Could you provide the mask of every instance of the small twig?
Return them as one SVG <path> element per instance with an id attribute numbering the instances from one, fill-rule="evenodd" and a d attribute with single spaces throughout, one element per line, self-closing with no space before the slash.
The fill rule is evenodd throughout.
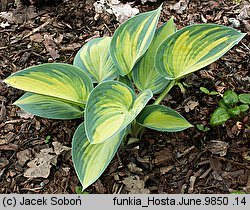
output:
<path id="1" fill-rule="evenodd" d="M 119 153 L 117 151 L 116 155 L 118 160 L 119 166 L 119 168 L 123 167 L 123 166 Z"/>
<path id="2" fill-rule="evenodd" d="M 7 168 L 3 168 L 0 172 L 0 180 L 1 178 L 4 173 L 6 169 Z"/>
<path id="3" fill-rule="evenodd" d="M 44 23 L 38 27 L 34 29 L 26 35 L 22 38 L 24 39 L 30 36 L 39 31 L 46 26 L 51 23 L 54 19 L 53 17 L 52 19 L 48 20 Z"/>
<path id="4" fill-rule="evenodd" d="M 12 41 L 11 44 L 13 44 L 25 39 L 29 37 L 39 31 L 43 28 L 47 26 L 49 24 L 55 19 L 53 18 L 49 20 L 44 23 L 38 27 L 29 32 L 28 34 L 21 38 L 22 39 Z"/>
<path id="5" fill-rule="evenodd" d="M 192 151 L 195 147 L 196 146 L 191 146 L 190 148 L 186 149 L 183 153 L 179 154 L 177 154 L 177 158 L 179 158 L 186 155 Z"/>
<path id="6" fill-rule="evenodd" d="M 13 124 L 21 122 L 26 122 L 29 120 L 17 119 L 15 120 L 10 120 L 5 122 L 5 124 Z"/>
<path id="7" fill-rule="evenodd" d="M 21 188 L 20 191 L 23 190 L 25 190 L 35 192 L 41 192 L 39 191 L 43 189 L 43 187 L 38 187 L 36 188 L 32 188 L 34 189 L 28 188 Z"/>
<path id="8" fill-rule="evenodd" d="M 123 190 L 123 185 L 121 185 L 117 193 L 117 194 L 121 194 L 122 188 Z"/>
<path id="9" fill-rule="evenodd" d="M 112 34 L 112 32 L 106 24 L 104 22 L 104 25 L 111 34 Z"/>
<path id="10" fill-rule="evenodd" d="M 240 166 L 245 167 L 249 169 L 250 169 L 250 165 L 249 167 L 246 162 L 244 165 L 244 163 L 240 163 L 226 158 L 222 157 L 218 157 L 219 160 L 231 163 L 232 164 Z"/>
<path id="11" fill-rule="evenodd" d="M 188 190 L 189 195 L 191 192 L 192 194 L 194 190 L 195 180 L 196 182 L 196 177 L 195 176 L 191 176 L 189 182 L 190 180 L 190 185 L 189 183 L 190 186 Z"/>
<path id="12" fill-rule="evenodd" d="M 250 48 L 245 44 L 242 42 L 241 43 L 250 53 Z"/>
<path id="13" fill-rule="evenodd" d="M 9 47 L 7 46 L 3 46 L 5 47 L 0 47 L 0 50 L 7 49 Z"/>
<path id="14" fill-rule="evenodd" d="M 212 170 L 211 166 L 210 168 L 205 171 L 199 178 L 199 179 L 203 179 L 207 177 L 207 176 Z"/>

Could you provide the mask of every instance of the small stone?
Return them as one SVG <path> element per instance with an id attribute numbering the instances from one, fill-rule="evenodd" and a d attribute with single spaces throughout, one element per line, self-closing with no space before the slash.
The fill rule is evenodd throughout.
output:
<path id="1" fill-rule="evenodd" d="M 48 58 L 48 63 L 53 63 L 55 61 L 51 58 Z"/>
<path id="2" fill-rule="evenodd" d="M 231 25 L 231 26 L 236 28 L 240 27 L 240 21 L 234 18 L 229 18 L 228 21 Z"/>

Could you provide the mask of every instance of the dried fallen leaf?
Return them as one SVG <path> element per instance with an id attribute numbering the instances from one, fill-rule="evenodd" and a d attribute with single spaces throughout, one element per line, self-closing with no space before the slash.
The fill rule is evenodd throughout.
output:
<path id="1" fill-rule="evenodd" d="M 57 156 L 58 155 L 65 151 L 70 151 L 71 149 L 72 148 L 63 145 L 59 142 L 53 142 L 52 144 L 54 147 L 54 152 Z"/>
<path id="2" fill-rule="evenodd" d="M 48 153 L 53 153 L 53 149 L 51 148 L 47 149 L 43 149 L 39 152 L 41 153 L 36 154 L 36 158 L 26 164 L 30 167 L 24 172 L 24 177 L 31 178 L 41 177 L 46 178 L 49 176 L 50 172 L 51 164 L 56 165 L 57 160 L 57 156 L 55 155 L 50 154 Z"/>
<path id="3" fill-rule="evenodd" d="M 50 170 L 51 166 L 49 162 L 40 163 L 38 162 L 34 162 L 34 163 L 29 165 L 30 169 L 29 167 L 24 173 L 24 177 L 29 178 L 35 178 L 39 177 L 46 178 L 49 176 L 50 172 Z"/>
<path id="4" fill-rule="evenodd" d="M 17 111 L 17 114 L 20 118 L 25 119 L 31 119 L 35 116 L 34 115 L 24 111 L 24 110 L 21 109 Z"/>
<path id="5" fill-rule="evenodd" d="M 135 176 L 131 176 L 127 177 L 123 180 L 123 184 L 125 185 L 125 189 L 130 193 L 128 194 L 148 194 L 150 193 L 149 189 L 145 188 L 145 182 L 142 180 L 140 180 L 140 177 L 136 175 Z"/>
<path id="6" fill-rule="evenodd" d="M 157 0 L 141 0 L 141 3 L 144 4 L 147 2 L 157 2 Z"/>
<path id="7" fill-rule="evenodd" d="M 51 165 L 56 165 L 57 163 L 57 159 L 58 155 L 62 153 L 63 151 L 67 151 L 71 149 L 70 148 L 62 145 L 61 143 L 57 142 L 53 142 L 54 150 L 53 148 L 43 149 L 38 153 L 36 155 L 35 159 L 32 160 L 26 164 L 30 167 L 25 171 L 24 176 L 28 178 L 32 178 L 41 177 L 46 178 L 49 176 L 50 172 Z"/>
<path id="8" fill-rule="evenodd" d="M 57 50 L 58 48 L 51 36 L 52 35 L 46 34 L 44 35 L 44 39 L 43 43 L 48 53 L 49 53 L 53 60 L 55 60 L 61 56 L 58 54 L 58 50 Z"/>
<path id="9" fill-rule="evenodd" d="M 61 50 L 68 51 L 73 51 L 81 47 L 82 45 L 79 43 L 73 43 L 71 44 L 70 44 L 66 46 L 62 46 L 61 49 Z"/>
<path id="10" fill-rule="evenodd" d="M 237 19 L 242 20 L 244 20 L 250 18 L 250 2 L 248 1 L 243 1 L 243 5 L 241 9 L 240 8 L 239 16 L 238 14 Z"/>
<path id="11" fill-rule="evenodd" d="M 170 5 L 170 9 L 173 10 L 175 10 L 177 14 L 182 14 L 187 8 L 189 0 L 180 0 L 179 2 L 174 5 L 175 6 Z"/>
<path id="12" fill-rule="evenodd" d="M 25 150 L 18 152 L 17 155 L 18 163 L 23 166 L 26 162 L 32 158 L 32 155 L 30 150 L 29 149 L 25 149 Z"/>
<path id="13" fill-rule="evenodd" d="M 137 167 L 137 165 L 131 162 L 131 163 L 128 164 L 128 168 L 131 173 L 134 173 L 141 174 L 142 170 L 141 168 Z"/>
<path id="14" fill-rule="evenodd" d="M 131 3 L 129 3 L 124 4 L 119 2 L 121 1 L 113 0 L 105 0 L 101 1 L 98 1 L 93 4 L 96 14 L 101 14 L 107 12 L 105 13 L 113 14 L 116 16 L 116 20 L 122 23 L 131 17 L 132 17 L 139 13 L 139 9 L 131 7 Z"/>
<path id="15" fill-rule="evenodd" d="M 192 101 L 188 101 L 186 105 L 184 107 L 185 111 L 188 112 L 195 109 L 199 104 L 199 102 L 198 101 L 194 101 L 190 100 Z"/>
<path id="16" fill-rule="evenodd" d="M 44 37 L 39 33 L 36 33 L 32 35 L 31 34 L 30 39 L 31 41 L 40 43 L 44 41 Z"/>
<path id="17" fill-rule="evenodd" d="M 125 22 L 125 21 L 139 13 L 139 9 L 135 8 L 132 8 L 130 4 L 131 3 L 127 3 L 125 4 L 111 5 L 112 10 L 115 16 L 116 16 L 116 20 L 120 22 L 121 23 Z"/>

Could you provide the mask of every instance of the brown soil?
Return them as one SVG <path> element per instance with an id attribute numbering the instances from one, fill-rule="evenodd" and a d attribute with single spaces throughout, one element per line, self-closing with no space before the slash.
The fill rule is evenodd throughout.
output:
<path id="1" fill-rule="evenodd" d="M 187 85 L 186 92 L 182 93 L 178 87 L 174 87 L 163 103 L 180 112 L 193 125 L 202 124 L 208 127 L 209 131 L 204 132 L 194 127 L 185 131 L 177 133 L 161 133 L 146 129 L 142 142 L 125 147 L 121 147 L 105 172 L 94 184 L 85 190 L 90 193 L 195 193 L 230 193 L 236 191 L 250 193 L 250 114 L 231 119 L 221 126 L 211 127 L 209 121 L 211 114 L 217 106 L 220 96 L 209 96 L 200 91 L 199 87 L 205 87 L 210 90 L 216 90 L 222 93 L 229 88 L 238 93 L 250 93 L 250 46 L 249 42 L 250 28 L 249 16 L 241 18 L 238 30 L 248 33 L 241 42 L 215 63 L 192 75 L 183 80 Z M 56 1 L 52 5 L 39 3 L 31 4 L 28 0 L 26 5 L 14 5 L 14 0 L 5 4 L 3 0 L 0 10 L 14 13 L 14 18 L 8 21 L 9 25 L 0 26 L 0 193 L 76 193 L 76 188 L 80 185 L 73 167 L 71 156 L 66 150 L 57 156 L 57 162 L 51 166 L 50 172 L 47 178 L 28 178 L 24 176 L 28 168 L 27 163 L 34 158 L 43 149 L 55 148 L 54 142 L 60 142 L 63 146 L 71 147 L 71 138 L 76 128 L 83 119 L 66 121 L 50 120 L 24 114 L 12 103 L 21 96 L 23 92 L 7 86 L 1 81 L 12 73 L 33 65 L 49 62 L 57 62 L 72 63 L 74 57 L 79 48 L 91 38 L 106 35 L 112 36 L 114 31 L 119 25 L 113 15 L 106 14 L 100 15 L 96 21 L 93 0 L 82 1 L 78 0 Z M 173 15 L 178 29 L 193 23 L 214 23 L 231 26 L 229 18 L 237 18 L 241 15 L 244 8 L 250 14 L 248 1 L 237 4 L 230 0 L 226 1 L 203 1 L 190 0 L 188 6 L 181 12 L 170 8 L 179 1 L 169 1 L 163 2 L 163 10 L 160 23 L 167 21 Z M 162 1 L 142 4 L 137 0 L 132 6 L 137 8 L 142 12 L 157 8 Z M 7 22 L 0 17 L 0 22 Z"/>

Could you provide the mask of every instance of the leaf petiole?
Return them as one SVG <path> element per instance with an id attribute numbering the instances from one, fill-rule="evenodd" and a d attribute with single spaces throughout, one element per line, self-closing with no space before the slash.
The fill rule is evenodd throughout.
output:
<path id="1" fill-rule="evenodd" d="M 161 102 L 172 88 L 177 82 L 176 80 L 172 80 L 165 89 L 159 96 L 155 101 L 153 104 L 155 105 L 159 105 Z"/>

